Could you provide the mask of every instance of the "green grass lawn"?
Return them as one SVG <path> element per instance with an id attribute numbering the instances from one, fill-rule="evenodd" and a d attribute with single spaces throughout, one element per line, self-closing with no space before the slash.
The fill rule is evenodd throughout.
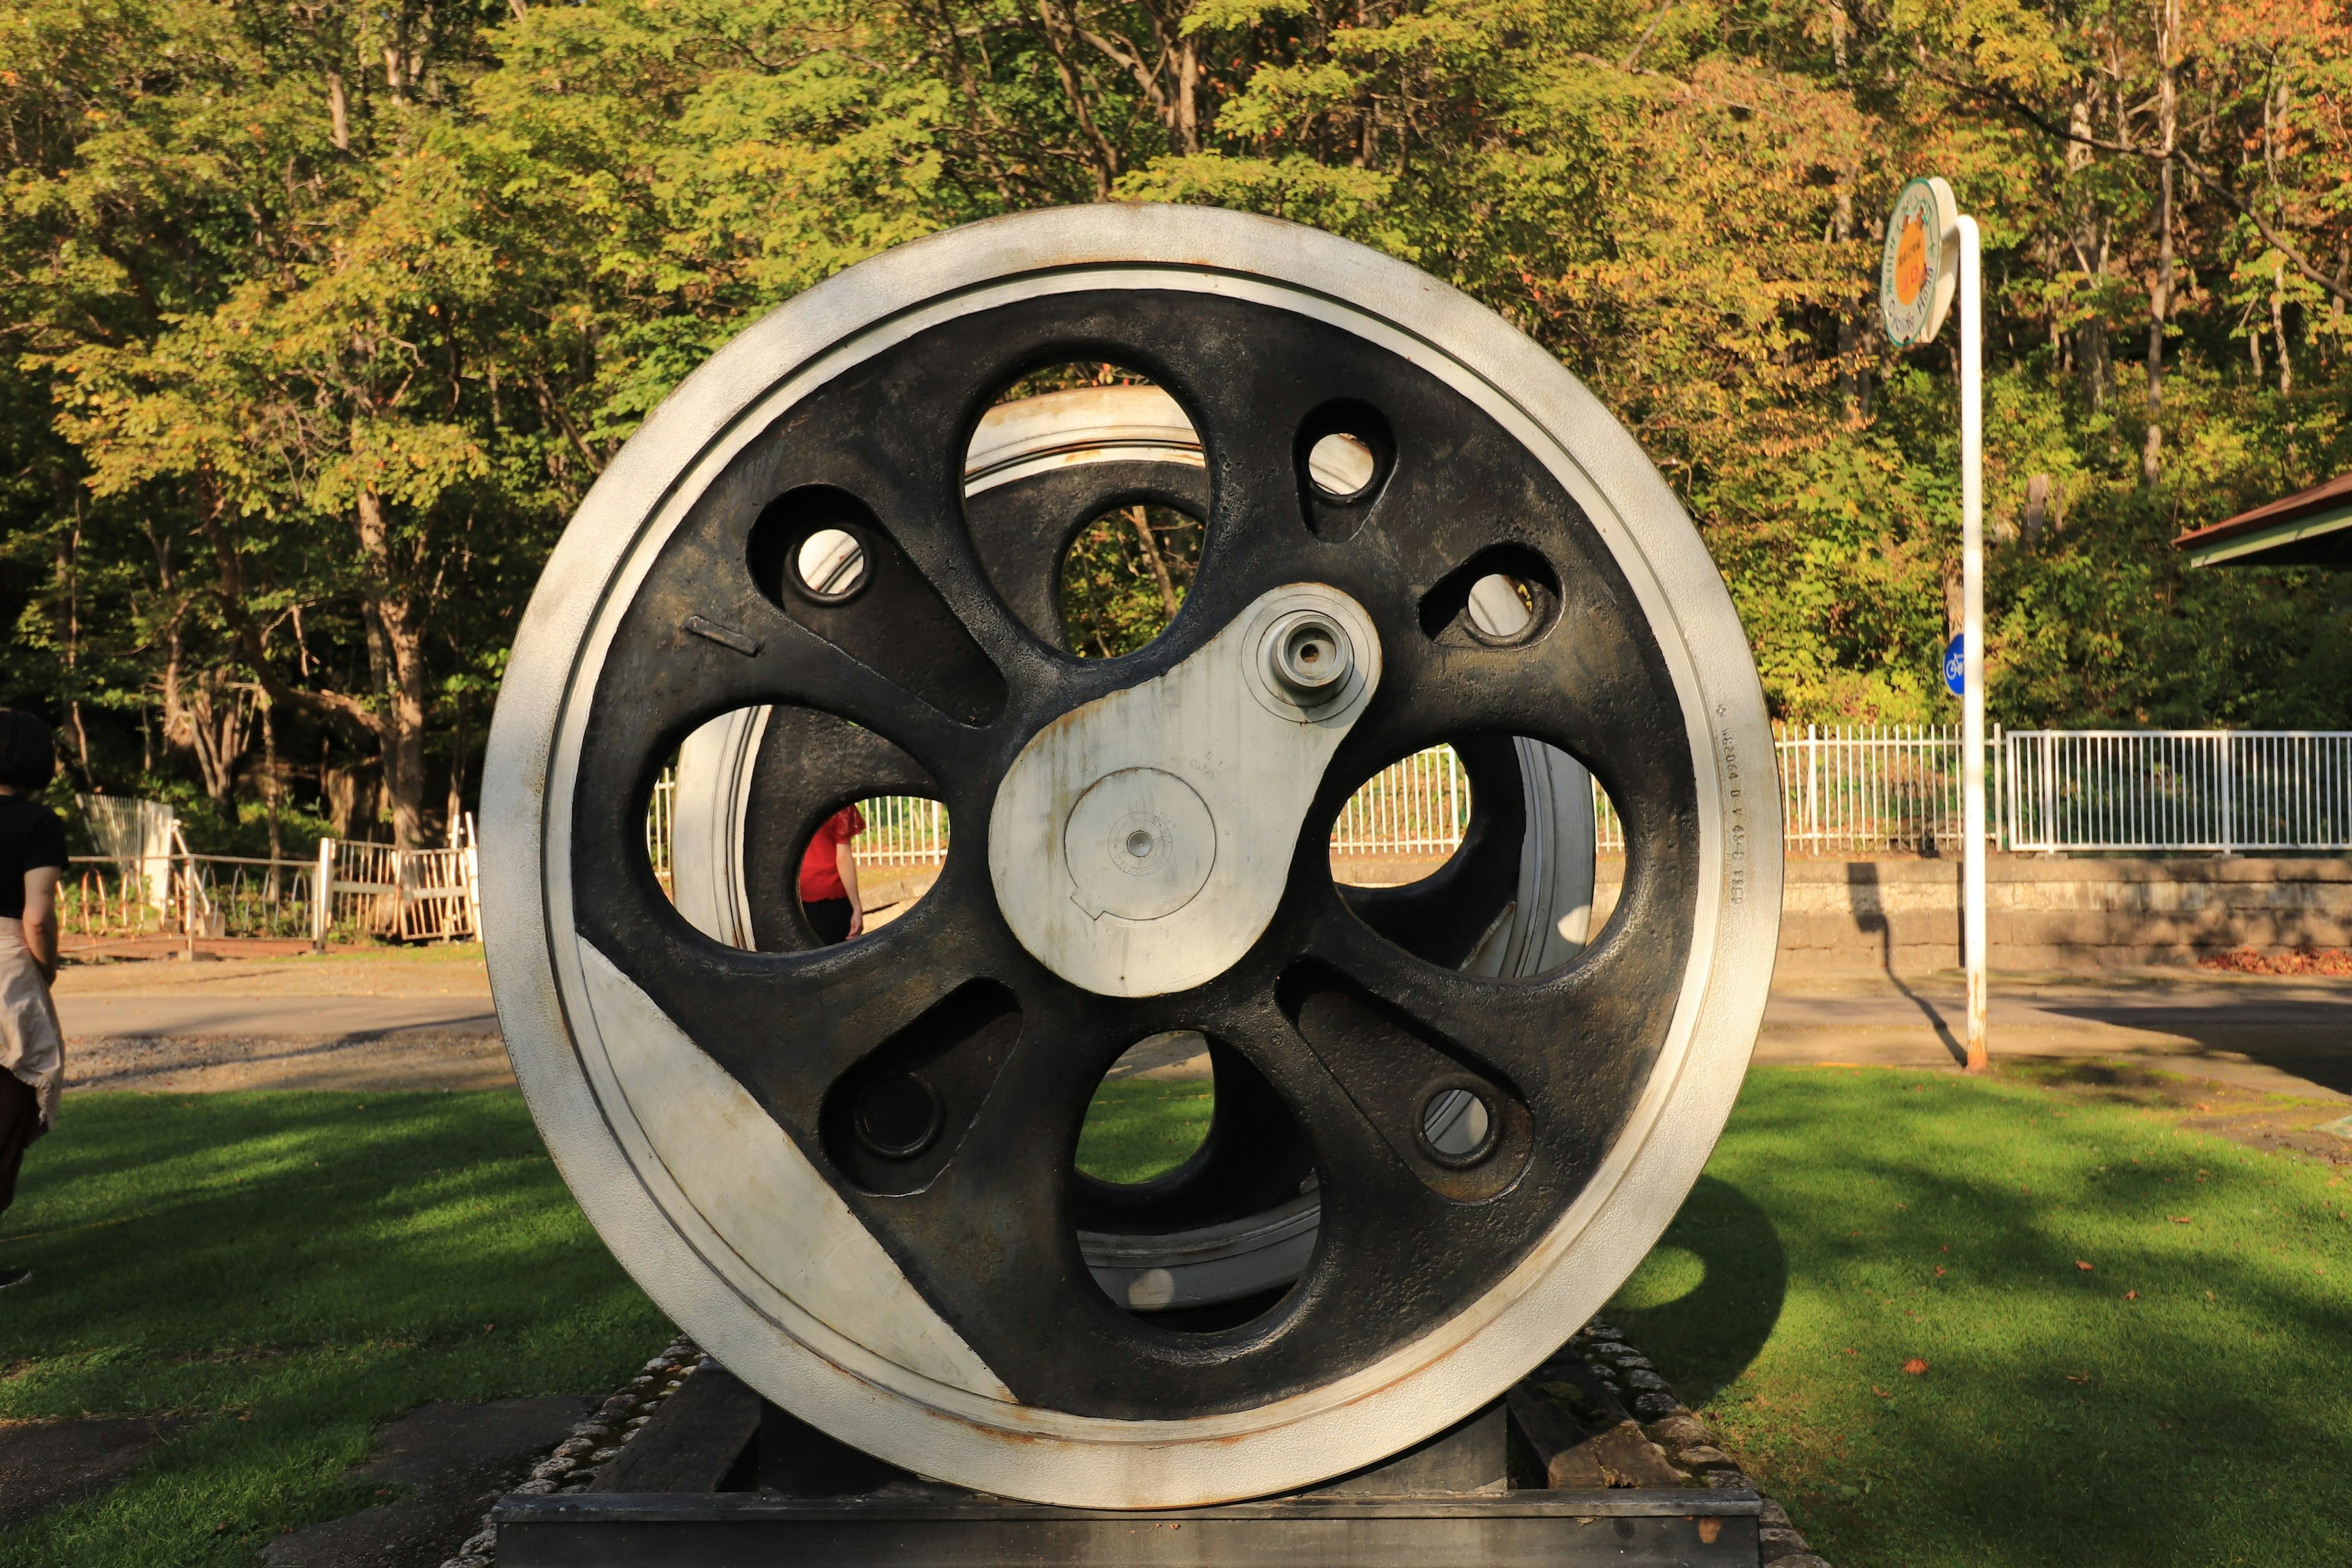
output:
<path id="1" fill-rule="evenodd" d="M 516 1094 L 81 1096 L 68 1100 L 58 1131 L 33 1146 L 16 1204 L 0 1223 L 0 1258 L 34 1268 L 35 1280 L 0 1296 L 0 1420 L 173 1413 L 196 1418 L 115 1489 L 0 1532 L 0 1565 L 247 1564 L 270 1535 L 373 1501 L 339 1477 L 367 1456 L 372 1427 L 422 1403 L 535 1394 L 606 1394 L 668 1341 L 670 1327 L 606 1255 L 555 1173 Z"/>
<path id="2" fill-rule="evenodd" d="M 1213 1109 L 1213 1089 L 1207 1079 L 1169 1080 L 1132 1078 L 1105 1083 L 1097 1090 L 1081 1130 L 1076 1163 L 1078 1169 L 1100 1180 L 1122 1184 L 1140 1183 L 1176 1168 L 1191 1156 L 1206 1136 Z"/>
<path id="3" fill-rule="evenodd" d="M 1878 1070 L 1758 1068 L 1699 1188 L 1608 1314 L 1650 1355 L 1836 1568 L 2259 1564 L 2289 1567 L 2352 1562 L 2352 1187 L 2326 1167 L 2184 1130 L 2166 1112 L 2017 1082 Z"/>
<path id="4" fill-rule="evenodd" d="M 1609 1309 L 1838 1567 L 2321 1563 L 2352 1561 L 2352 1234 L 2345 1180 L 2322 1168 L 2181 1129 L 2173 1115 L 2022 1083 L 1881 1071 L 1759 1068 L 1706 1174 L 1659 1248 Z M 0 1564 L 245 1564 L 271 1534 L 373 1501 L 342 1479 L 376 1424 L 428 1400 L 608 1391 L 667 1341 L 670 1329 L 609 1259 L 555 1176 L 515 1095 L 271 1095 L 76 1097 L 58 1134 L 35 1146 L 17 1205 L 0 1224 L 0 1258 L 36 1268 L 36 1282 L 0 1296 L 0 1420 L 169 1412 L 195 1419 L 117 1489 L 0 1534 Z M 1211 1102 L 1205 1084 L 1130 1079 L 1106 1088 L 1082 1142 L 1081 1163 L 1108 1179 L 1138 1181 L 1182 1160 L 1202 1136 Z"/>

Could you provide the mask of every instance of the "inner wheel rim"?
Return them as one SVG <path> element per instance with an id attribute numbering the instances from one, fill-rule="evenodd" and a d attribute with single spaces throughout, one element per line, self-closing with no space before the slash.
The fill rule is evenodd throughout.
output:
<path id="1" fill-rule="evenodd" d="M 1249 220 L 1192 213 L 1111 216 L 1125 256 L 1229 254 L 1220 267 L 1086 274 L 1072 259 L 1095 248 L 1066 215 L 1047 215 L 931 246 L 930 266 L 874 264 L 855 331 L 799 304 L 797 365 L 829 349 L 879 386 L 924 352 L 975 367 L 935 464 L 906 461 L 873 493 L 843 467 L 759 447 L 781 404 L 720 457 L 663 463 L 706 475 L 621 551 L 576 539 L 625 590 L 549 636 L 598 647 L 557 686 L 547 812 L 518 821 L 540 851 L 510 891 L 549 890 L 537 948 L 500 937 L 501 1005 L 537 971 L 587 1004 L 572 1082 L 551 1046 L 563 1020 L 515 1019 L 519 1070 L 628 1121 L 631 1095 L 598 1066 L 603 1032 L 589 971 L 665 1017 L 812 1165 L 967 1361 L 860 1342 L 838 1321 L 798 1322 L 709 1256 L 740 1240 L 644 1179 L 645 1162 L 684 1158 L 541 1115 L 552 1143 L 640 1173 L 635 1194 L 574 1177 L 608 1237 L 630 1217 L 667 1223 L 615 1249 L 645 1279 L 665 1246 L 703 1259 L 686 1325 L 772 1396 L 924 1473 L 1050 1500 L 1186 1501 L 1265 1490 L 1372 1460 L 1483 1401 L 1558 1342 L 1548 1317 L 1614 1287 L 1570 1259 L 1630 1268 L 1624 1232 L 1591 1235 L 1591 1214 L 1633 1188 L 1661 1227 L 1697 1163 L 1646 1136 L 1673 1100 L 1691 1098 L 1675 1142 L 1712 1142 L 1759 1011 L 1778 875 L 1740 845 L 1738 900 L 1726 901 L 1733 827 L 1755 841 L 1765 799 L 1726 812 L 1724 779 L 1762 731 L 1760 703 L 1721 589 L 1663 491 L 1603 492 L 1567 459 L 1561 431 L 1528 443 L 1526 380 L 1572 414 L 1574 384 L 1466 302 L 1437 300 L 1481 374 L 1456 355 L 1434 373 L 1393 351 L 1394 325 L 1328 302 L 1350 280 L 1395 308 L 1397 267 L 1335 241 Z M 1246 958 L 1193 992 L 1111 1007 L 1045 984 L 993 918 L 971 849 L 993 781 L 1026 738 L 1070 706 L 1181 660 L 1266 583 L 1307 568 L 1363 601 L 1397 663 L 1322 784 L 1277 914 Z M 1209 550 L 1179 626 L 1121 669 L 1064 661 L 1013 617 L 952 536 L 961 435 L 992 378 L 1072 341 L 1108 344 L 1176 391 L 1204 434 L 1213 489 Z M 947 797 L 961 841 L 925 906 L 853 949 L 810 954 L 732 953 L 700 937 L 667 906 L 628 840 L 654 757 L 711 712 L 762 701 L 831 711 L 891 741 Z M 1306 1126 L 1326 1176 L 1318 1258 L 1282 1308 L 1225 1336 L 1171 1337 L 1115 1310 L 1086 1277 L 1069 1219 L 1066 1160 L 1040 1177 L 1034 1149 L 1065 1150 L 1098 1071 L 1124 1043 L 1165 1026 L 1202 1027 L 1244 1056 Z M 1633 849 L 1619 913 L 1582 963 L 1516 988 L 1461 974 L 1392 941 L 1413 910 L 1351 910 L 1330 887 L 1319 841 L 1349 787 L 1391 756 L 1446 736 L 1522 735 L 1586 754 L 1624 811 Z M 1496 537 L 1442 517 L 1401 543 L 1378 515 L 1420 475 L 1405 455 L 1370 485 L 1352 531 L 1297 487 L 1295 450 L 1339 385 L 1242 356 L 1234 387 L 1207 386 L 1200 344 L 1261 341 L 1276 319 L 1336 370 L 1377 354 L 1427 407 L 1450 406 L 1551 519 L 1514 511 L 1508 530 L 1556 551 L 1562 599 L 1542 653 L 1454 645 L 1422 625 L 1426 599 Z M 988 668 L 938 657 L 910 676 L 845 633 L 712 590 L 785 468 L 863 502 L 884 551 L 871 603 L 903 562 Z M 971 1061 L 923 1173 L 887 1192 L 841 1168 L 824 1132 L 829 1096 L 946 1037 L 929 1060 Z M 1465 1174 L 1412 1164 L 1411 1110 L 1450 1075 L 1482 1091 L 1499 1121 L 1495 1154 Z M 1526 712 L 1528 690 L 1475 671 L 1573 653 L 1592 712 Z M 755 1021 L 830 1011 L 860 1027 L 774 1045 Z M 688 605 L 779 652 L 752 656 L 677 630 Z M 908 327 L 903 302 L 938 293 L 942 254 L 966 287 L 928 326 Z M 944 1246 L 942 1215 L 996 1215 L 987 1249 Z M 822 395 L 856 382 L 841 371 L 792 398 L 797 432 L 823 423 Z M 883 1415 L 848 1409 L 838 1373 L 889 1391 Z M 1149 304 L 1186 329 L 1177 349 L 1136 325 Z M 1488 1238 L 1470 1247 L 1446 1225 L 1471 1207 Z M 1621 458 L 1621 431 L 1566 431 Z M 1019 304 L 971 284 L 1022 275 Z M 1581 521 L 1595 507 L 1643 546 Z M 1234 431 L 1242 407 L 1281 440 Z M 1399 404 L 1401 429 L 1428 430 L 1432 417 Z"/>

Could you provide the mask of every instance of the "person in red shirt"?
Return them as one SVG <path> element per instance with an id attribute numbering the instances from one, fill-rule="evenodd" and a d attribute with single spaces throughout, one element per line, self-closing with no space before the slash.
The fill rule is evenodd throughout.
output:
<path id="1" fill-rule="evenodd" d="M 835 813 L 820 826 L 805 851 L 799 876 L 799 893 L 805 916 L 821 943 L 831 946 L 863 934 L 863 909 L 850 841 L 865 830 L 866 821 L 854 804 Z"/>

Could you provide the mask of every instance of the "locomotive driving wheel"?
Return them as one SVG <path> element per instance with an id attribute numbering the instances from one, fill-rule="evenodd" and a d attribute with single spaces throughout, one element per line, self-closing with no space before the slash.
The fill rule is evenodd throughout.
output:
<path id="1" fill-rule="evenodd" d="M 539 1126 L 600 1235 L 678 1324 L 762 1394 L 839 1437 L 924 1475 L 1041 1502 L 1150 1508 L 1258 1496 L 1374 1463 L 1476 1409 L 1557 1346 L 1629 1273 L 1694 1182 L 1744 1072 L 1778 936 L 1780 822 L 1761 692 L 1727 594 L 1675 500 L 1622 430 L 1543 352 L 1484 309 L 1404 266 L 1310 229 L 1199 209 L 1092 206 L 974 225 L 856 267 L 751 327 L 683 385 L 613 462 L 561 543 L 522 627 L 501 698 L 485 791 L 484 912 L 501 1021 Z M 1073 359 L 1114 363 L 1157 383 L 1193 435 L 1196 467 L 1119 479 L 1066 463 L 975 485 L 972 435 L 1010 384 Z M 1053 616 L 1051 584 L 1072 530 L 1112 492 L 1192 510 L 1206 526 L 1196 579 L 1169 629 L 1125 658 L 1072 658 Z M 781 879 L 832 810 L 884 793 L 944 802 L 956 831 L 936 886 L 887 929 L 822 948 Z M 745 891 L 735 942 L 666 895 L 645 851 L 646 801 L 666 759 L 712 721 L 761 712 L 732 849 Z M 1183 1030 L 1206 1040 L 1217 1115 L 1202 1151 L 1163 1180 L 1119 1189 L 1075 1170 L 1078 1130 L 1103 1072 L 1136 1042 Z M 1422 882 L 1375 891 L 1335 885 L 1325 845 L 1343 803 L 1387 763 L 1443 742 L 1463 756 L 1475 808 L 1461 850 Z M 1312 1211 L 1311 1240 L 1258 1290 L 1204 1292 L 1190 1313 L 1136 1291 L 1156 1238 L 1246 1232 Z M 1622 892 L 1599 931 L 1560 927 L 1556 874 L 1529 875 L 1583 778 L 1605 789 L 1624 831 Z"/>

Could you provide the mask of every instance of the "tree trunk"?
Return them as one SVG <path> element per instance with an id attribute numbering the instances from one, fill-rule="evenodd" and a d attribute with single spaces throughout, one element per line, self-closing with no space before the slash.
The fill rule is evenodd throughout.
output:
<path id="1" fill-rule="evenodd" d="M 1198 37 L 1183 37 L 1176 47 L 1177 85 L 1176 102 L 1178 141 L 1181 151 L 1187 155 L 1197 154 L 1202 149 L 1198 111 L 1198 99 L 1200 85 L 1200 47 Z"/>
<path id="2" fill-rule="evenodd" d="M 58 567 L 66 596 L 65 654 L 68 724 L 84 789 L 95 788 L 90 767 L 89 745 L 79 698 L 79 554 L 81 534 L 80 497 L 78 491 L 74 498 L 75 521 L 69 532 L 59 539 Z"/>
<path id="3" fill-rule="evenodd" d="M 2147 430 L 2142 460 L 2144 483 L 2153 487 L 2161 474 L 2164 340 L 2174 290 L 2174 160 L 2178 133 L 2177 68 L 2174 56 L 2179 17 L 2178 0 L 2164 0 L 2157 37 L 2159 73 L 2157 104 L 2160 155 L 2157 222 L 2158 259 L 2150 291 L 2150 320 L 2147 364 Z"/>
<path id="4" fill-rule="evenodd" d="M 1144 555 L 1156 582 L 1164 608 L 1171 620 L 1178 612 L 1180 602 L 1172 584 L 1171 576 L 1150 527 L 1146 508 L 1138 504 L 1129 509 L 1130 520 L 1139 540 Z"/>
<path id="5" fill-rule="evenodd" d="M 2105 407 L 2111 360 L 2107 323 L 2096 309 L 2076 329 L 2075 360 L 2084 379 L 2086 400 L 2095 410 Z M 2078 263 L 2089 279 L 2095 298 L 2107 271 L 2109 239 L 2105 215 L 2099 212 L 2094 200 L 2085 198 L 2073 239 Z M 2065 155 L 2070 178 L 2087 169 L 2093 158 L 2093 84 L 2087 76 L 2080 84 L 2070 111 L 2070 140 Z"/>
<path id="6" fill-rule="evenodd" d="M 1838 323 L 1841 397 L 1844 416 L 1851 425 L 1867 416 L 1869 395 L 1868 370 L 1857 362 L 1856 352 L 1860 339 L 1855 318 L 1855 307 L 1850 304 L 1841 308 Z M 1856 237 L 1853 201 L 1854 169 L 1848 168 L 1838 174 L 1832 218 L 1832 237 L 1840 245 L 1851 244 Z M 1832 12 L 1842 24 L 1843 12 Z M 1839 35 L 1843 55 L 1842 26 Z"/>
<path id="7" fill-rule="evenodd" d="M 427 689 L 422 616 L 414 597 L 394 588 L 389 523 L 383 499 L 373 491 L 362 491 L 357 508 L 360 540 L 368 568 L 362 597 L 374 661 L 379 664 L 379 689 L 386 704 L 379 716 L 378 735 L 386 788 L 391 798 L 395 843 L 404 850 L 425 847 L 424 741 Z"/>
<path id="8" fill-rule="evenodd" d="M 281 881 L 278 862 L 282 858 L 279 763 L 274 731 L 272 706 L 265 692 L 257 697 L 264 750 L 262 792 L 267 816 L 270 863 L 266 882 L 266 899 L 274 907 L 280 895 Z"/>
<path id="9" fill-rule="evenodd" d="M 1076 123 L 1088 146 L 1097 200 L 1107 199 L 1120 172 L 1117 150 L 1099 129 L 1067 43 L 1067 35 L 1075 30 L 1073 22 L 1055 14 L 1051 0 L 1035 0 L 1042 30 Z"/>
<path id="10" fill-rule="evenodd" d="M 331 140 L 339 152 L 350 151 L 348 102 L 344 79 L 339 69 L 330 69 L 326 75 Z"/>

